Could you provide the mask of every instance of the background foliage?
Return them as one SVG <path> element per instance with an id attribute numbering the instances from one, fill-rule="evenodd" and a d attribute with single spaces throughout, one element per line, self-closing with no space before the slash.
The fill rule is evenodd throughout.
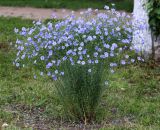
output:
<path id="1" fill-rule="evenodd" d="M 156 35 L 156 37 L 160 35 L 160 0 L 148 0 L 147 6 L 149 14 L 149 22 L 151 29 L 152 30 L 154 35 Z"/>
<path id="2" fill-rule="evenodd" d="M 115 3 L 116 9 L 119 10 L 124 10 L 128 12 L 132 12 L 133 8 L 133 0 L 0 0 L 0 5 L 3 6 L 14 6 L 23 7 L 28 6 L 28 7 L 45 8 L 62 8 L 71 9 L 75 10 L 85 8 L 94 8 L 103 9 L 105 4 L 106 5 L 111 6 L 112 3 Z"/>

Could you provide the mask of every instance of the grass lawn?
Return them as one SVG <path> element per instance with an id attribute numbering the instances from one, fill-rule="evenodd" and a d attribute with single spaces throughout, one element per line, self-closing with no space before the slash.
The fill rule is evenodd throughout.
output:
<path id="1" fill-rule="evenodd" d="M 0 5 L 5 6 L 27 6 L 45 8 L 62 8 L 75 9 L 73 10 L 84 8 L 94 8 L 103 9 L 104 5 L 111 5 L 111 3 L 115 3 L 118 10 L 125 10 L 131 12 L 132 12 L 133 6 L 133 0 L 0 0 Z"/>
<path id="2" fill-rule="evenodd" d="M 32 128 L 31 127 L 37 128 L 48 128 L 52 127 L 52 130 L 58 125 L 62 125 L 61 127 L 65 129 L 70 123 L 62 124 L 58 122 L 65 122 L 65 119 L 62 118 L 64 114 L 61 110 L 58 99 L 56 97 L 56 93 L 53 82 L 49 79 L 45 79 L 39 78 L 37 80 L 33 79 L 32 68 L 18 69 L 11 64 L 15 56 L 15 50 L 9 46 L 10 42 L 14 43 L 16 38 L 13 32 L 14 27 L 20 28 L 24 26 L 27 27 L 31 26 L 32 20 L 22 20 L 19 18 L 8 18 L 0 17 L 0 127 L 2 122 L 6 122 L 11 126 L 5 129 L 8 130 L 15 130 L 21 127 L 21 130 L 31 130 Z M 119 68 L 117 72 L 110 78 L 111 82 L 106 93 L 104 94 L 100 108 L 102 110 L 98 112 L 97 122 L 102 119 L 102 123 L 98 129 L 102 130 L 160 130 L 160 68 L 150 65 L 144 64 L 142 65 L 138 64 L 134 66 L 128 66 L 125 68 Z M 30 127 L 31 128 L 27 128 L 23 127 Z"/>

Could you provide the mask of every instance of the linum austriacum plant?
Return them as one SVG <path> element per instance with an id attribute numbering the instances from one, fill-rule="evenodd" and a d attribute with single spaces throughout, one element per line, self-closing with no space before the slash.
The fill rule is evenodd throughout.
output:
<path id="1" fill-rule="evenodd" d="M 55 23 L 49 22 L 45 25 L 42 21 L 33 22 L 33 27 L 29 28 L 23 27 L 21 31 L 15 28 L 15 31 L 19 37 L 16 42 L 17 54 L 14 64 L 18 67 L 32 66 L 36 70 L 38 70 L 39 74 L 34 76 L 35 79 L 39 76 L 49 76 L 53 81 L 53 87 L 56 87 L 64 111 L 67 117 L 76 121 L 80 121 L 86 124 L 92 121 L 96 118 L 96 114 L 103 92 L 105 92 L 108 85 L 108 76 L 114 72 L 114 68 L 120 65 L 124 66 L 124 65 L 133 63 L 137 60 L 144 60 L 138 56 L 133 58 L 131 54 L 135 54 L 135 49 L 131 46 L 132 36 L 132 30 L 130 18 L 131 17 L 124 13 L 121 14 L 114 9 L 110 10 L 108 6 L 105 6 L 105 13 L 100 13 L 96 10 L 88 9 L 88 11 L 81 13 L 81 17 L 77 18 L 73 14 L 65 19 Z M 93 17 L 92 12 L 97 12 L 97 15 Z M 140 28 L 136 28 L 142 30 L 142 26 Z"/>

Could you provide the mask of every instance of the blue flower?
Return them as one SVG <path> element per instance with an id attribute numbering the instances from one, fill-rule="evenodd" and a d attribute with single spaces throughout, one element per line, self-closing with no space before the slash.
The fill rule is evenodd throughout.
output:
<path id="1" fill-rule="evenodd" d="M 91 64 L 92 62 L 91 58 L 90 60 L 89 58 L 88 63 Z"/>
<path id="2" fill-rule="evenodd" d="M 124 65 L 126 64 L 126 61 L 125 60 L 121 60 L 121 64 Z"/>
<path id="3" fill-rule="evenodd" d="M 108 81 L 105 81 L 105 85 L 108 85 L 109 84 Z"/>
<path id="4" fill-rule="evenodd" d="M 50 76 L 51 76 L 51 72 L 48 72 L 47 75 Z"/>
<path id="5" fill-rule="evenodd" d="M 82 47 L 78 47 L 78 50 L 81 51 L 82 49 Z"/>
<path id="6" fill-rule="evenodd" d="M 49 50 L 49 56 L 52 56 L 53 52 L 52 50 Z"/>
<path id="7" fill-rule="evenodd" d="M 105 5 L 104 8 L 104 9 L 109 10 L 109 6 Z"/>
<path id="8" fill-rule="evenodd" d="M 82 54 L 85 55 L 87 51 L 86 49 L 82 51 Z"/>
<path id="9" fill-rule="evenodd" d="M 110 45 L 108 44 L 104 44 L 104 47 L 108 49 L 109 47 L 110 49 Z"/>
<path id="10" fill-rule="evenodd" d="M 104 56 L 107 58 L 109 56 L 108 52 L 104 52 Z"/>
<path id="11" fill-rule="evenodd" d="M 116 72 L 112 69 L 109 71 L 112 73 Z"/>
<path id="12" fill-rule="evenodd" d="M 93 71 L 90 69 L 88 69 L 88 72 L 91 73 Z"/>
<path id="13" fill-rule="evenodd" d="M 58 70 L 55 70 L 55 74 L 58 74 Z"/>
<path id="14" fill-rule="evenodd" d="M 105 36 L 108 36 L 108 31 L 105 31 Z"/>
<path id="15" fill-rule="evenodd" d="M 86 64 L 85 61 L 82 61 L 81 64 L 84 65 Z"/>
<path id="16" fill-rule="evenodd" d="M 68 50 L 66 54 L 68 55 L 72 53 L 72 50 Z"/>
<path id="17" fill-rule="evenodd" d="M 40 72 L 40 75 L 43 76 L 45 74 L 42 72 Z"/>
<path id="18" fill-rule="evenodd" d="M 135 61 L 135 59 L 131 59 L 131 62 L 134 63 Z"/>
<path id="19" fill-rule="evenodd" d="M 52 67 L 53 63 L 51 63 L 49 62 L 46 66 L 47 69 L 51 67 Z"/>
<path id="20" fill-rule="evenodd" d="M 37 77 L 38 76 L 34 75 L 34 79 L 37 79 Z"/>
<path id="21" fill-rule="evenodd" d="M 21 59 L 24 59 L 25 57 L 25 55 L 23 55 L 22 54 Z"/>
<path id="22" fill-rule="evenodd" d="M 56 75 L 52 75 L 53 80 L 57 81 L 55 80 L 57 80 L 57 76 Z"/>
<path id="23" fill-rule="evenodd" d="M 63 51 L 65 48 L 65 46 L 62 46 Z"/>
<path id="24" fill-rule="evenodd" d="M 67 60 L 67 56 L 65 56 L 61 59 L 64 61 Z"/>
<path id="25" fill-rule="evenodd" d="M 104 59 L 105 57 L 106 59 L 105 55 L 100 55 L 100 58 Z"/>
<path id="26" fill-rule="evenodd" d="M 16 63 L 16 67 L 19 67 L 21 65 L 18 63 Z"/>
<path id="27" fill-rule="evenodd" d="M 32 38 L 30 37 L 29 36 L 27 40 L 29 41 L 32 41 Z"/>
<path id="28" fill-rule="evenodd" d="M 83 60 L 83 56 L 81 55 L 80 54 L 79 60 Z"/>
<path id="29" fill-rule="evenodd" d="M 80 46 L 82 46 L 83 48 L 84 45 L 83 41 L 82 43 L 81 41 Z"/>
<path id="30" fill-rule="evenodd" d="M 44 56 L 41 56 L 40 59 L 43 60 L 44 60 Z"/>
<path id="31" fill-rule="evenodd" d="M 94 57 L 97 57 L 98 56 L 98 52 L 94 52 Z"/>
<path id="32" fill-rule="evenodd" d="M 20 31 L 16 28 L 14 28 L 14 32 L 17 33 Z"/>
<path id="33" fill-rule="evenodd" d="M 93 39 L 92 36 L 88 36 L 87 40 L 90 41 L 94 40 Z"/>
<path id="34" fill-rule="evenodd" d="M 114 57 L 114 53 L 112 51 L 110 54 L 111 57 Z"/>
<path id="35" fill-rule="evenodd" d="M 128 59 L 129 57 L 129 55 L 125 55 L 125 58 Z"/>
<path id="36" fill-rule="evenodd" d="M 64 72 L 59 72 L 61 73 L 59 74 L 63 76 L 64 74 Z"/>
<path id="37" fill-rule="evenodd" d="M 100 62 L 97 60 L 95 60 L 96 65 L 98 63 Z"/>

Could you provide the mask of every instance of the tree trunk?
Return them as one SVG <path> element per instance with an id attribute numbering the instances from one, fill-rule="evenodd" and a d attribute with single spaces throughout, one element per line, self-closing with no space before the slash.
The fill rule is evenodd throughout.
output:
<path id="1" fill-rule="evenodd" d="M 154 51 L 155 56 L 154 59 L 158 62 L 160 63 L 160 36 L 156 38 L 155 36 L 154 41 L 154 49 L 155 53 Z"/>
<path id="2" fill-rule="evenodd" d="M 148 1 L 146 0 L 134 0 L 134 7 L 133 16 L 134 14 L 133 21 L 133 26 L 135 26 L 135 28 L 136 28 L 137 25 L 137 29 L 140 25 L 140 24 L 145 23 L 142 25 L 145 25 L 145 28 L 141 29 L 136 30 L 133 33 L 133 41 L 132 41 L 134 48 L 138 49 L 137 50 L 142 52 L 142 53 L 145 57 L 147 59 L 150 57 L 153 51 L 152 44 L 153 46 L 152 41 L 152 37 L 151 32 L 149 27 L 148 18 L 149 20 L 147 12 L 144 6 L 144 4 Z M 140 23 L 136 21 L 144 21 Z"/>

